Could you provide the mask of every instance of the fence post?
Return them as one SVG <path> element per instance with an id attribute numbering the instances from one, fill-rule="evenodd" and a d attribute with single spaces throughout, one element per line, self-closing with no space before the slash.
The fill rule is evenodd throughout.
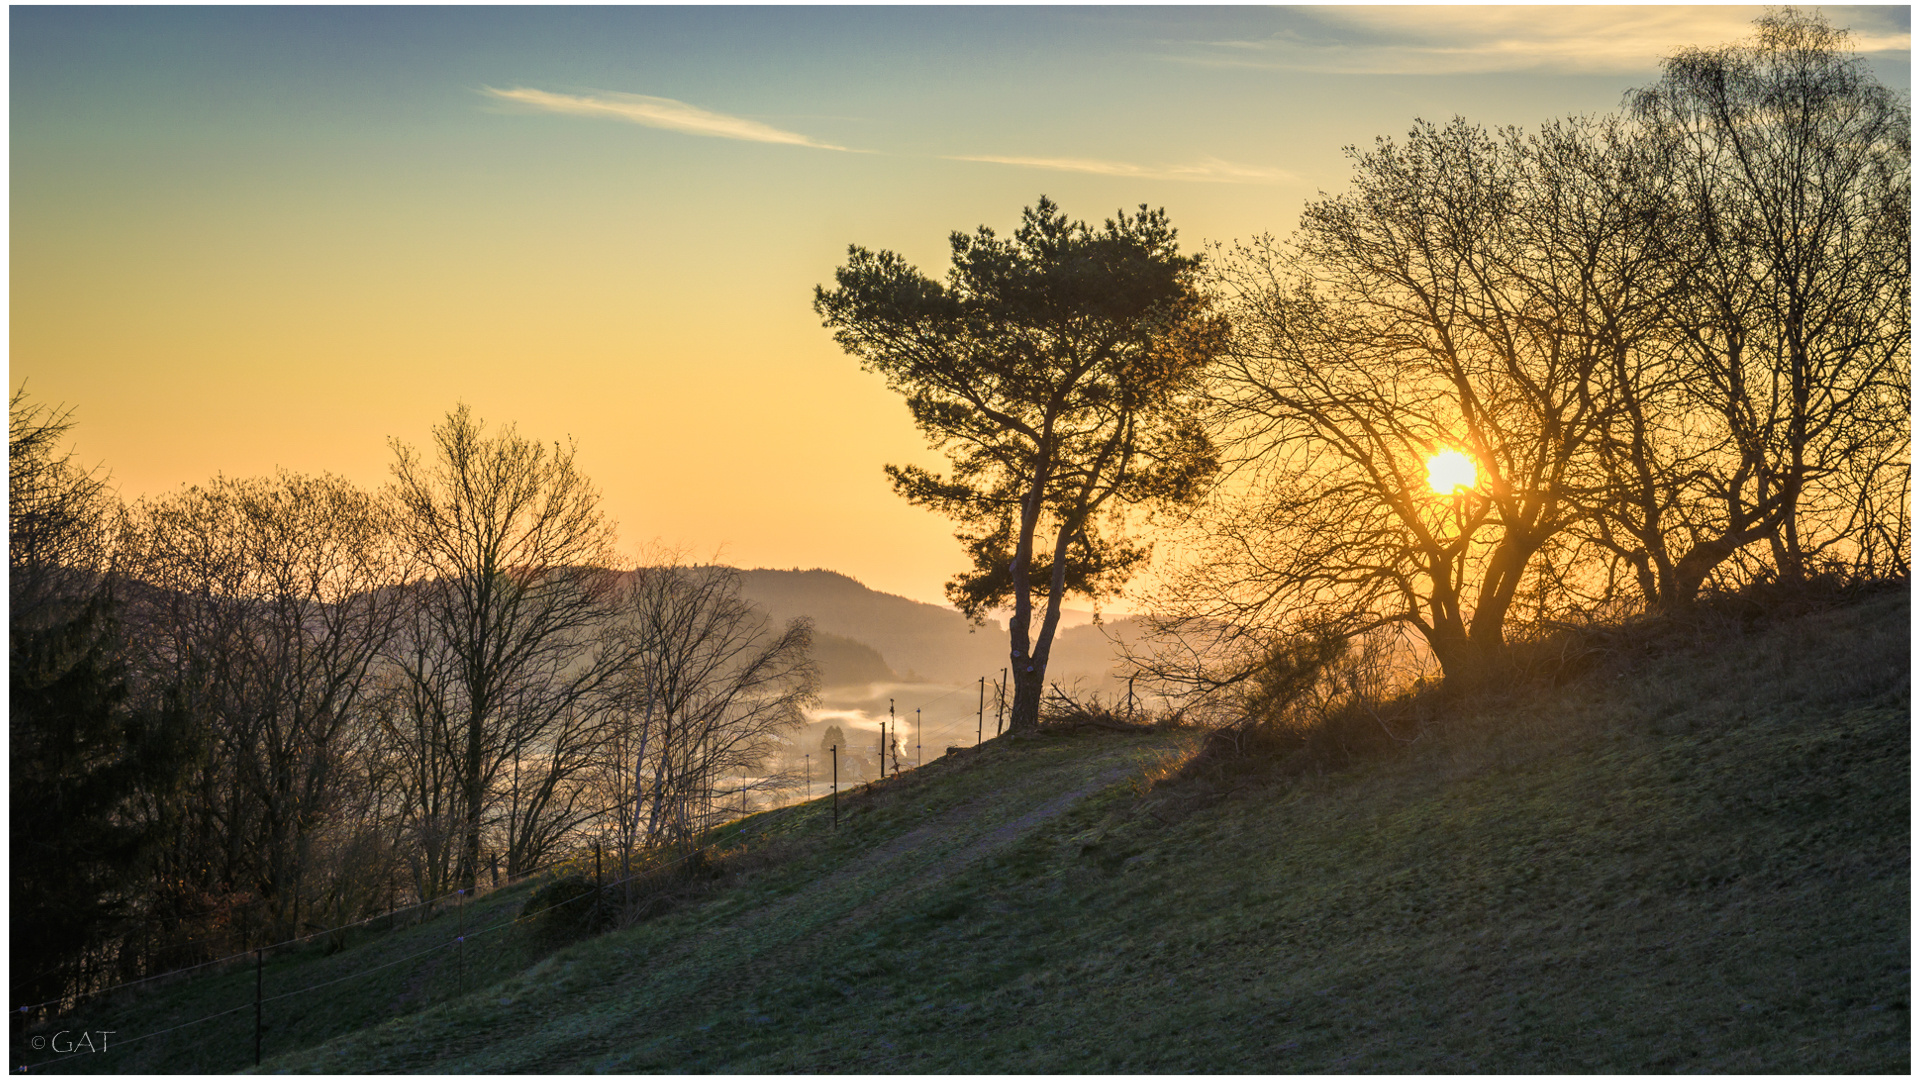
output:
<path id="1" fill-rule="evenodd" d="M 467 896 L 467 890 L 462 890 L 460 894 L 462 897 L 457 918 L 456 959 L 457 978 L 456 989 L 456 996 L 464 993 L 464 918 Z"/>
<path id="2" fill-rule="evenodd" d="M 257 1068 L 261 1064 L 262 1038 L 263 978 L 263 950 L 256 947 L 256 991 L 254 1045 L 254 1064 Z"/>
<path id="3" fill-rule="evenodd" d="M 830 746 L 832 765 L 832 816 L 833 826 L 837 829 L 837 743 Z"/>
<path id="4" fill-rule="evenodd" d="M 984 675 L 979 678 L 979 702 L 977 714 L 977 734 L 976 745 L 980 744 L 983 740 L 984 708 L 984 684 L 985 680 Z"/>

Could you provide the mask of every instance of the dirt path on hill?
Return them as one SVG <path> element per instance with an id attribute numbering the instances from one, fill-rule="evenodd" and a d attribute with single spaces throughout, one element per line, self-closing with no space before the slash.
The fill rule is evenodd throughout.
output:
<path id="1" fill-rule="evenodd" d="M 1078 772 L 1075 761 L 1036 770 L 1011 787 L 972 798 L 848 861 L 785 897 L 738 913 L 705 933 L 690 936 L 650 956 L 636 958 L 636 978 L 656 986 L 677 988 L 654 1000 L 651 1021 L 658 1024 L 671 1014 L 699 1013 L 736 998 L 775 955 L 782 967 L 808 966 L 827 972 L 845 960 L 853 936 L 873 920 L 946 888 L 968 869 L 1024 840 L 1087 797 L 1139 770 L 1142 762 L 1124 750 L 1092 776 L 1075 776 L 1070 790 L 1058 790 L 1065 773 Z M 561 1069 L 600 1057 L 631 1041 L 631 1034 L 604 1039 L 588 1038 L 550 1045 L 536 1060 L 519 1062 L 513 1068 Z M 587 1009 L 607 1009 L 608 1029 L 624 1030 L 639 1017 L 627 1016 L 634 982 L 623 980 L 624 987 L 604 986 L 595 1005 L 580 1002 Z"/>
<path id="2" fill-rule="evenodd" d="M 1090 795 L 1118 781 L 1140 767 L 1133 761 L 1118 762 L 1069 791 L 1057 793 L 1011 819 L 993 824 L 994 810 L 1046 794 L 1057 776 L 1053 770 L 1040 771 L 1018 787 L 971 799 L 947 811 L 942 818 L 914 828 L 826 875 L 804 890 L 745 915 L 743 923 L 780 918 L 801 905 L 821 903 L 821 890 L 845 889 L 876 878 L 895 880 L 832 921 L 842 924 L 862 918 L 887 905 L 937 890 L 975 864 L 1016 843 Z"/>

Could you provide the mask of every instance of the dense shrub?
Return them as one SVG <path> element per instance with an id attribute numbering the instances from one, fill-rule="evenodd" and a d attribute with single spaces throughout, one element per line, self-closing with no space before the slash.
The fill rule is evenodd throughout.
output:
<path id="1" fill-rule="evenodd" d="M 619 915 L 618 897 L 612 888 L 596 888 L 593 881 L 584 874 L 574 873 L 557 878 L 534 891 L 522 908 L 521 917 L 529 918 L 544 936 L 556 941 L 570 940 L 611 929 L 617 924 Z"/>
<path id="2" fill-rule="evenodd" d="M 1373 636 L 1350 637 L 1324 628 L 1274 640 L 1240 678 L 1223 721 L 1209 729 L 1191 756 L 1153 785 L 1210 797 L 1257 785 L 1283 776 L 1340 769 L 1387 754 L 1418 739 L 1447 709 L 1446 692 L 1440 686 L 1417 682 L 1409 688 L 1396 683 L 1390 646 Z"/>

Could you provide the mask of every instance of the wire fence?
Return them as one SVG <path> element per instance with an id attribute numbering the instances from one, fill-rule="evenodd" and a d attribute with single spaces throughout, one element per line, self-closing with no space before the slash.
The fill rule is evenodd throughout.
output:
<path id="1" fill-rule="evenodd" d="M 293 989 L 265 996 L 263 975 L 256 975 L 256 991 L 250 1001 L 149 1032 L 113 1041 L 110 1048 L 120 1049 L 254 1009 L 257 1064 L 264 1006 L 379 973 L 463 945 L 468 940 L 511 928 L 591 897 L 598 903 L 611 891 L 653 875 L 662 874 L 723 846 L 721 840 L 691 846 L 681 855 L 665 862 L 656 862 L 609 881 L 597 881 L 593 890 L 471 930 L 460 927 L 452 936 L 404 956 Z M 457 900 L 462 909 L 477 898 L 478 889 L 462 888 L 361 918 L 177 968 L 91 990 L 77 998 L 58 998 L 15 1007 L 11 1012 L 20 1021 L 21 1051 L 46 1049 L 47 1038 L 31 1036 L 26 1028 L 34 1011 L 63 1005 L 70 1014 L 81 1005 L 150 984 L 252 959 L 259 973 L 268 955 L 356 929 L 372 927 L 384 921 L 391 932 L 400 919 L 424 910 L 430 918 L 435 907 Z M 63 1066 L 83 1066 L 100 1061 L 91 1054 L 55 1050 L 58 1056 L 19 1064 L 12 1070 L 21 1073 L 56 1071 Z M 519 883 L 583 861 L 578 852 L 508 878 L 499 888 Z M 587 821 L 627 809 L 628 800 L 587 815 Z M 968 688 L 964 685 L 925 701 L 915 709 L 924 709 Z M 728 845 L 745 837 L 738 834 L 723 841 Z M 103 1038 L 101 1052 L 109 1049 Z"/>
<path id="2" fill-rule="evenodd" d="M 462 945 L 467 941 L 548 916 L 549 912 L 589 899 L 599 902 L 626 885 L 670 871 L 712 851 L 737 843 L 746 834 L 734 834 L 723 839 L 690 846 L 684 853 L 664 862 L 655 862 L 611 880 L 597 881 L 593 889 L 546 906 L 470 930 L 461 927 L 453 935 L 407 955 L 268 996 L 263 993 L 263 979 L 256 978 L 256 994 L 244 1004 L 212 1012 L 154 1031 L 102 1044 L 101 1052 L 157 1038 L 253 1009 L 256 1013 L 255 1038 L 258 1046 L 264 1006 L 372 975 Z M 90 1001 L 146 983 L 252 957 L 258 969 L 269 952 L 305 944 L 327 935 L 369 925 L 451 899 L 459 899 L 463 906 L 473 900 L 464 888 L 409 906 L 202 963 L 101 989 L 87 996 Z M 80 1066 L 80 1072 L 99 1071 L 88 1066 L 100 1061 L 90 1053 L 57 1051 L 58 1056 L 16 1065 L 12 1071 L 23 1073 L 57 1071 L 62 1066 Z M 47 1037 L 38 1037 L 39 1046 L 25 1030 L 29 1010 L 57 1002 L 48 1002 L 14 1008 L 13 1015 L 21 1019 L 22 1051 L 46 1049 Z M 577 854 L 511 879 L 521 882 L 583 861 Z"/>
<path id="3" fill-rule="evenodd" d="M 33 1010 L 60 1005 L 70 1000 L 85 1001 L 131 987 L 221 965 L 251 955 L 255 948 L 272 949 L 401 915 L 442 902 L 461 893 L 459 889 L 342 925 L 313 932 L 304 938 L 253 946 L 245 945 L 227 954 L 180 967 L 86 991 L 75 998 L 70 995 L 15 1008 Z M 202 921 L 216 914 L 231 922 L 234 916 L 262 910 L 276 902 L 272 897 L 256 897 L 244 903 L 225 906 L 216 911 L 170 916 L 147 926 L 171 927 Z M 234 933 L 230 931 L 172 942 L 159 946 L 159 954 L 193 948 L 209 941 L 233 941 Z M 969 682 L 908 707 L 902 711 L 925 709 L 974 686 Z M 507 878 L 507 885 L 541 873 L 567 858 Z M 50 970 L 12 979 L 11 989 L 15 991 L 33 980 L 55 972 Z M 616 813 L 621 807 L 609 806 L 585 816 L 590 820 Z M 972 712 L 954 714 L 943 721 L 949 726 L 976 715 Z"/>
<path id="4" fill-rule="evenodd" d="M 87 991 L 77 996 L 69 995 L 17 1007 L 13 1011 L 17 1013 L 28 1013 L 54 1006 L 76 1007 L 82 1003 L 155 981 L 167 979 L 252 956 L 257 951 L 270 951 L 294 945 L 306 944 L 318 938 L 373 924 L 382 920 L 391 921 L 422 908 L 430 908 L 452 898 L 463 896 L 466 890 L 455 890 L 402 907 L 397 907 L 356 920 L 283 940 L 243 949 L 194 964 L 112 984 Z M 552 868 L 553 864 L 520 874 L 517 880 L 522 881 Z"/>
<path id="5" fill-rule="evenodd" d="M 391 926 L 401 918 L 466 895 L 466 888 L 452 890 L 403 906 L 395 907 L 344 923 L 315 930 L 278 941 L 248 946 L 196 963 L 16 1007 L 9 1011 L 15 1015 L 58 1007 L 67 1012 L 84 1003 L 149 983 L 173 978 L 250 957 L 260 950 L 269 952 L 291 946 L 308 944 L 318 939 L 386 921 Z M 581 859 L 585 853 L 577 851 L 528 870 L 509 875 L 495 887 L 506 887 L 532 878 Z M 600 820 L 630 808 L 633 800 L 625 799 L 618 803 L 582 814 L 581 822 Z M 214 935 L 200 940 L 232 939 L 229 935 Z M 258 906 L 266 901 L 256 901 L 247 907 Z"/>

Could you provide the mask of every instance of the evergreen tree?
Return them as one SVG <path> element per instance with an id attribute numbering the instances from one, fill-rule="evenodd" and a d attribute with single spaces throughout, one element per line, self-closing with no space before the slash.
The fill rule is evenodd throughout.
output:
<path id="1" fill-rule="evenodd" d="M 177 760 L 184 717 L 178 709 L 132 710 L 112 591 L 103 561 L 110 510 L 101 478 L 52 453 L 68 423 L 68 412 L 29 405 L 18 391 L 10 401 L 10 563 L 9 686 L 12 952 L 16 999 L 33 1004 L 68 997 L 112 976 L 124 950 L 106 948 L 136 909 L 135 888 L 153 829 L 132 812 L 136 797 L 162 789 Z"/>
<path id="2" fill-rule="evenodd" d="M 827 755 L 832 747 L 839 747 L 843 752 L 846 745 L 846 738 L 841 728 L 836 725 L 829 725 L 824 732 L 820 746 L 820 754 Z"/>

